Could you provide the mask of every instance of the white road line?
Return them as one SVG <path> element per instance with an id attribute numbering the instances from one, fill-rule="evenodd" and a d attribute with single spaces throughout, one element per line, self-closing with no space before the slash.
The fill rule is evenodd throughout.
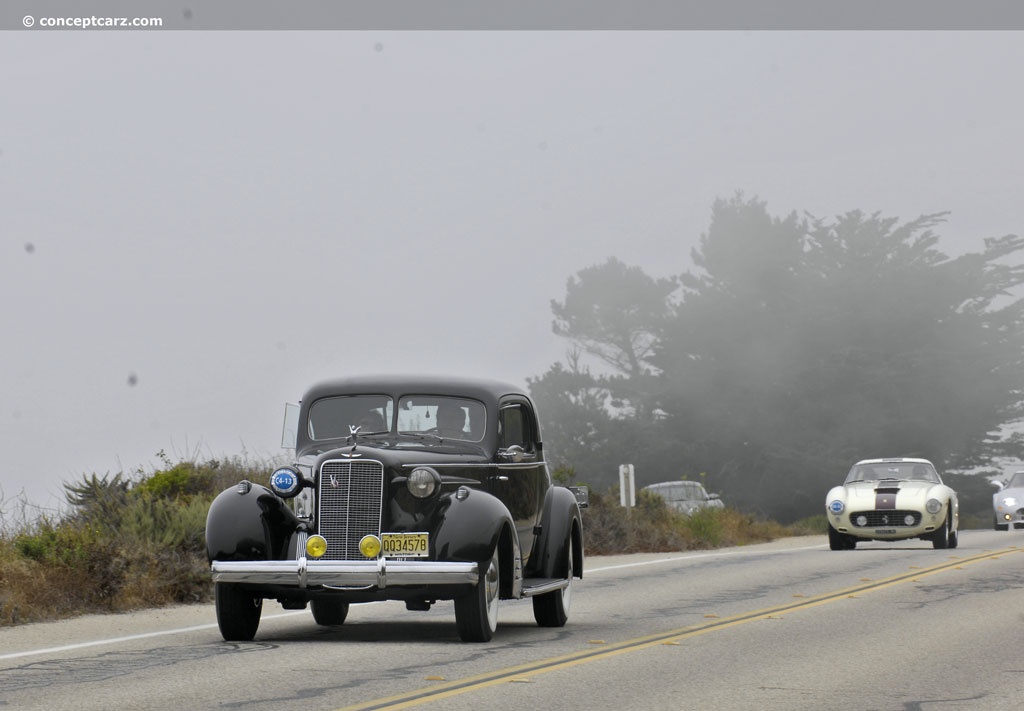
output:
<path id="1" fill-rule="evenodd" d="M 769 551 L 748 551 L 740 550 L 728 552 L 684 554 L 684 555 L 661 558 L 652 560 L 612 565 L 596 568 L 585 567 L 585 575 L 604 571 L 651 565 L 706 558 L 725 557 L 740 555 L 773 555 L 797 551 L 811 550 L 825 548 L 824 544 L 818 545 Z"/>
<path id="2" fill-rule="evenodd" d="M 149 638 L 190 632 L 218 627 L 216 623 L 201 625 L 119 637 L 48 648 L 5 654 L 0 654 L 0 660 L 9 659 L 67 651 L 91 647 Z M 278 614 L 263 616 L 261 620 L 266 620 L 306 613 L 306 611 L 295 611 Z"/>

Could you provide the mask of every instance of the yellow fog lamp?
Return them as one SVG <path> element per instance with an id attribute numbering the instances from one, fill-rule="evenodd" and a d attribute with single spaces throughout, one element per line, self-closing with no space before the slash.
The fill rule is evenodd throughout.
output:
<path id="1" fill-rule="evenodd" d="M 1012 519 L 1012 515 L 1010 514 L 1003 514 L 1003 516 L 1004 520 L 1009 521 Z"/>
<path id="2" fill-rule="evenodd" d="M 381 541 L 377 536 L 371 535 L 366 535 L 361 540 L 359 544 L 359 551 L 366 557 L 372 559 L 377 558 L 381 551 L 382 546 Z"/>
<path id="3" fill-rule="evenodd" d="M 313 558 L 320 558 L 327 552 L 327 541 L 321 535 L 313 535 L 308 538 L 306 542 L 306 553 Z"/>

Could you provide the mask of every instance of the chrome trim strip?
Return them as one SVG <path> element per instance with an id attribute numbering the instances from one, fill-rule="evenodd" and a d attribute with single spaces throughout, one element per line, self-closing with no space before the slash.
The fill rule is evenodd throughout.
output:
<path id="1" fill-rule="evenodd" d="M 298 569 L 298 580 L 300 588 L 307 588 L 307 559 L 305 553 L 306 543 L 309 535 L 304 531 L 299 530 L 296 536 L 296 550 Z"/>
<path id="2" fill-rule="evenodd" d="M 415 561 L 388 561 L 384 559 L 361 561 L 336 561 L 298 560 L 272 561 L 213 561 L 211 569 L 214 582 L 295 585 L 298 578 L 300 586 L 324 586 L 378 588 L 426 585 L 477 584 L 479 579 L 478 563 Z"/>
<path id="3" fill-rule="evenodd" d="M 541 465 L 546 464 L 545 460 L 516 463 L 486 463 L 482 464 L 436 463 L 412 464 L 403 464 L 402 468 L 431 467 L 436 469 L 445 468 L 458 468 L 462 469 L 485 468 L 508 468 L 512 469 L 527 468 L 534 468 Z"/>

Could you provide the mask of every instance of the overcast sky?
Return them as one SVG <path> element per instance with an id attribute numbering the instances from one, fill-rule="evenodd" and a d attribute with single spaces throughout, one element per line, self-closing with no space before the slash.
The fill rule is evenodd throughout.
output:
<path id="1" fill-rule="evenodd" d="M 1021 232 L 1021 74 L 1024 46 L 1021 33 L 891 32 L 450 32 L 446 33 L 342 32 L 4 33 L 0 42 L 0 277 L 2 360 L 0 371 L 0 490 L 8 502 L 22 494 L 41 506 L 56 504 L 66 480 L 154 467 L 161 449 L 172 459 L 278 455 L 283 409 L 317 379 L 382 371 L 474 374 L 523 383 L 563 357 L 567 346 L 551 333 L 550 299 L 562 299 L 567 277 L 612 255 L 659 277 L 691 269 L 690 251 L 707 227 L 713 200 L 740 191 L 764 200 L 775 215 L 802 210 L 823 218 L 854 209 L 907 219 L 950 210 L 941 245 L 950 254 L 979 250 L 985 237 Z"/>

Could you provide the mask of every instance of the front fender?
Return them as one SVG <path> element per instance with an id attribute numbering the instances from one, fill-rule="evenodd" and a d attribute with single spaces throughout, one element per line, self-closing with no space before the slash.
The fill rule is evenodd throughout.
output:
<path id="1" fill-rule="evenodd" d="M 219 494 L 211 504 L 206 521 L 206 543 L 208 560 L 269 560 L 286 558 L 289 544 L 300 523 L 286 503 L 269 489 L 252 483 L 247 487 L 241 484 Z"/>
<path id="2" fill-rule="evenodd" d="M 574 576 L 582 578 L 583 568 L 582 517 L 575 495 L 566 487 L 553 487 L 546 493 L 541 521 L 541 534 L 536 540 L 526 577 L 555 578 L 564 578 L 567 570 L 567 555 L 574 555 L 573 566 Z"/>
<path id="3" fill-rule="evenodd" d="M 455 561 L 478 562 L 489 559 L 498 543 L 502 530 L 507 529 L 515 531 L 513 520 L 507 508 L 498 498 L 484 491 L 467 488 L 465 497 L 461 499 L 455 494 L 451 494 L 451 500 L 440 524 L 434 534 L 434 548 L 436 559 L 440 561 Z"/>

